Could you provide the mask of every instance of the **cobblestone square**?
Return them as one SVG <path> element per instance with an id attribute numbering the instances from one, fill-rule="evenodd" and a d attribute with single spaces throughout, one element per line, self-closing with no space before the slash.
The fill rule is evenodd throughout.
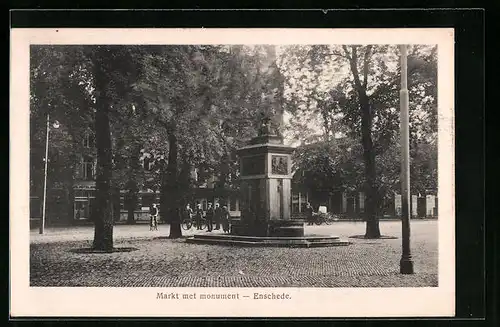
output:
<path id="1" fill-rule="evenodd" d="M 352 245 L 326 248 L 257 248 L 188 244 L 184 239 L 168 240 L 168 225 L 159 225 L 159 231 L 150 232 L 146 224 L 114 226 L 115 247 L 133 247 L 136 251 L 96 254 L 75 253 L 75 249 L 90 247 L 93 237 L 93 227 L 48 228 L 45 235 L 39 235 L 37 229 L 30 232 L 30 286 L 142 287 L 438 287 L 438 224 L 436 220 L 411 220 L 411 247 L 415 270 L 414 275 L 400 275 L 399 262 L 401 255 L 401 221 L 381 221 L 380 226 L 383 235 L 396 236 L 396 239 L 367 240 L 363 239 L 350 239 Z M 305 234 L 326 235 L 336 235 L 343 238 L 364 233 L 365 226 L 364 222 L 337 222 L 328 226 L 306 226 Z M 193 235 L 194 231 L 183 231 L 185 236 Z"/>

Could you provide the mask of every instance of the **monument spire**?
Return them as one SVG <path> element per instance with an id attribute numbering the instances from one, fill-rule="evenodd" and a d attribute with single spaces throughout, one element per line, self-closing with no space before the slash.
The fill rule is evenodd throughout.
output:
<path id="1" fill-rule="evenodd" d="M 271 119 L 271 128 L 275 134 L 281 136 L 284 123 L 283 101 L 284 85 L 284 79 L 277 65 L 277 60 L 276 45 L 264 45 L 263 47 L 265 51 L 265 57 L 262 61 L 261 71 L 266 77 L 266 85 L 264 94 L 265 102 L 264 107 L 265 105 L 264 111 L 266 111 L 266 116 Z"/>

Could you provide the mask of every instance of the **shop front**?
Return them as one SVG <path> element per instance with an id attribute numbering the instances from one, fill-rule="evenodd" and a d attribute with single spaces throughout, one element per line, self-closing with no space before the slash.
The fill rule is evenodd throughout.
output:
<path id="1" fill-rule="evenodd" d="M 74 219 L 77 221 L 81 221 L 90 220 L 92 215 L 92 211 L 94 207 L 95 201 L 95 185 L 91 185 L 89 182 L 84 184 L 76 184 L 74 188 Z"/>

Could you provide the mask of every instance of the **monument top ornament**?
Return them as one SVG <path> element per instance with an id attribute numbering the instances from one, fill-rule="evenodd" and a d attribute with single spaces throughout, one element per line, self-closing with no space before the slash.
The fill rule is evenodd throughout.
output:
<path id="1" fill-rule="evenodd" d="M 271 134 L 271 130 L 270 119 L 268 118 L 264 118 L 266 119 L 262 119 L 261 124 L 259 131 L 258 136 L 269 135 Z"/>
<path id="2" fill-rule="evenodd" d="M 279 144 L 283 144 L 283 139 L 279 131 L 279 126 L 273 123 L 274 121 L 272 116 L 267 112 L 260 113 L 262 116 L 259 122 L 258 135 L 250 140 L 249 144 L 253 145 L 256 144 L 264 144 L 268 143 Z"/>

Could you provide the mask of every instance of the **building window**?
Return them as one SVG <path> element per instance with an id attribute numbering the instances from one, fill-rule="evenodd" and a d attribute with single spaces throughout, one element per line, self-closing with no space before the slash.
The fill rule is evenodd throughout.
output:
<path id="1" fill-rule="evenodd" d="M 304 212 L 306 207 L 307 201 L 307 194 L 305 193 L 300 192 L 296 193 L 292 193 L 292 213 L 299 213 Z"/>
<path id="2" fill-rule="evenodd" d="M 364 213 L 365 205 L 365 196 L 363 192 L 360 192 L 359 195 L 359 211 L 360 213 Z"/>
<path id="3" fill-rule="evenodd" d="M 94 178 L 94 162 L 92 158 L 88 157 L 84 157 L 82 167 L 82 175 L 84 180 L 93 180 Z"/>
<path id="4" fill-rule="evenodd" d="M 88 132 L 86 133 L 85 134 L 83 140 L 83 146 L 86 148 L 93 148 L 94 146 L 94 137 L 92 133 Z"/>

